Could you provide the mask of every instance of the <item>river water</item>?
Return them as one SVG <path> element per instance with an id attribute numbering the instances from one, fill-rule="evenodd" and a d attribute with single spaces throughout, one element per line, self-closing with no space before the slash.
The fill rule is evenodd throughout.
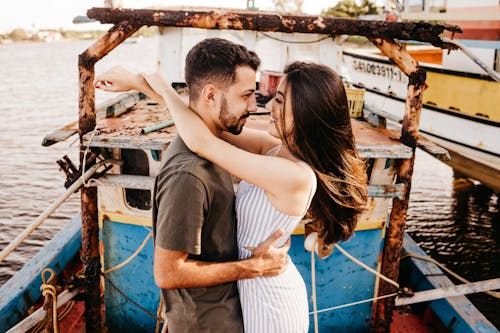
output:
<path id="1" fill-rule="evenodd" d="M 66 41 L 46 44 L 40 43 L 0 45 L 0 249 L 10 242 L 50 204 L 64 192 L 64 175 L 59 170 L 55 161 L 67 153 L 76 164 L 78 160 L 75 147 L 69 147 L 76 138 L 48 147 L 40 146 L 44 135 L 70 122 L 77 120 L 78 108 L 78 80 L 77 63 L 78 55 L 91 45 L 91 41 Z M 414 238 L 431 256 L 471 281 L 500 277 L 500 229 L 498 196 L 486 187 L 455 180 L 453 170 L 421 151 L 417 151 L 408 218 L 407 229 Z M 67 220 L 79 212 L 79 195 L 75 194 L 64 204 L 12 254 L 0 266 L 0 286 L 42 247 L 52 235 L 59 231 Z M 136 71 L 153 71 L 156 67 L 156 38 L 147 38 L 136 44 L 122 44 L 96 65 L 96 72 L 101 72 L 115 64 L 119 64 Z M 469 296 L 473 302 L 496 326 L 500 328 L 500 301 L 481 294 Z M 96 95 L 97 104 L 112 96 L 97 90 Z"/>

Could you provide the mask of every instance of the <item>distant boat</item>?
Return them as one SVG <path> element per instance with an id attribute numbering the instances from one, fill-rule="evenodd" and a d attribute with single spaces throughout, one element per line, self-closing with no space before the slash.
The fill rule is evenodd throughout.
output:
<path id="1" fill-rule="evenodd" d="M 478 180 L 498 193 L 500 189 L 500 148 L 499 144 L 500 132 L 500 84 L 479 66 L 459 50 L 449 52 L 427 45 L 407 45 L 406 49 L 427 72 L 427 88 L 423 95 L 423 107 L 420 120 L 420 132 L 449 151 L 452 158 L 448 162 L 458 173 Z M 408 79 L 400 70 L 376 49 L 350 49 L 343 52 L 345 65 L 350 82 L 355 86 L 366 89 L 364 106 L 366 115 L 377 114 L 398 122 L 402 120 Z M 474 40 L 458 40 L 499 78 L 499 57 L 500 41 Z M 478 7 L 488 9 L 490 20 L 486 22 L 469 22 L 464 31 L 465 36 L 478 36 L 478 30 L 484 36 L 500 36 L 500 4 L 492 7 Z M 401 16 L 408 18 L 421 19 L 439 17 L 439 13 L 405 13 Z M 463 15 L 455 15 L 467 9 L 456 9 L 442 17 L 463 19 Z M 475 2 L 471 11 L 476 13 L 479 3 Z"/>

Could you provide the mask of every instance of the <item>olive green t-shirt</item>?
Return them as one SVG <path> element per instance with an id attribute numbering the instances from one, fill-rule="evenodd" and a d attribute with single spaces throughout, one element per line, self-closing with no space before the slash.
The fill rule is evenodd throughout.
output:
<path id="1" fill-rule="evenodd" d="M 236 221 L 234 205 L 234 193 L 230 175 L 223 169 L 191 152 L 185 145 L 181 138 L 177 136 L 170 144 L 155 183 L 153 206 L 153 231 L 156 246 L 169 250 L 188 252 L 190 259 L 209 262 L 218 262 L 233 261 L 238 259 L 236 239 Z M 244 332 L 236 283 L 232 282 L 205 288 L 162 289 L 166 307 L 169 332 Z"/>

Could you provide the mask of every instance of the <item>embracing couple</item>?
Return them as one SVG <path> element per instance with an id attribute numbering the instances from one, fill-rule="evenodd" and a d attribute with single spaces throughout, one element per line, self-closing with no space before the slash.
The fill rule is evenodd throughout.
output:
<path id="1" fill-rule="evenodd" d="M 365 208 L 367 197 L 365 167 L 355 148 L 345 90 L 340 77 L 328 67 L 318 64 L 295 62 L 287 66 L 275 97 L 265 106 L 270 113 L 269 131 L 244 128 L 247 117 L 257 110 L 255 95 L 256 72 L 260 64 L 258 56 L 244 47 L 222 39 L 213 38 L 204 40 L 193 47 L 186 57 L 185 76 L 189 91 L 189 106 L 185 104 L 160 74 L 135 74 L 118 67 L 96 77 L 95 86 L 108 91 L 138 90 L 168 106 L 175 122 L 178 134 L 168 147 L 155 183 L 153 211 L 153 227 L 155 243 L 154 266 L 155 281 L 162 291 L 165 302 L 169 332 L 287 332 L 307 332 L 309 325 L 308 300 L 304 281 L 288 256 L 290 236 L 302 218 L 307 217 L 319 232 L 321 241 L 328 244 L 348 239 L 352 235 L 358 216 Z M 231 175 L 241 179 L 235 195 Z"/>

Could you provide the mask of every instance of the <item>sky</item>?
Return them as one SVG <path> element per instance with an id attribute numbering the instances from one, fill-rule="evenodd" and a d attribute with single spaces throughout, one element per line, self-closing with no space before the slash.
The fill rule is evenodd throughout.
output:
<path id="1" fill-rule="evenodd" d="M 84 15 L 89 8 L 96 7 L 103 7 L 104 0 L 2 0 L 0 6 L 0 33 L 7 33 L 11 31 L 15 28 L 21 28 L 29 30 L 35 30 L 47 28 L 53 29 L 80 30 L 107 29 L 110 26 L 104 26 L 97 23 L 89 24 L 73 24 L 72 21 L 75 16 Z M 246 8 L 246 0 L 131 0 L 122 0 L 123 8 L 146 8 L 154 5 L 177 6 L 181 3 L 188 6 L 204 6 L 221 7 Z M 333 0 L 304 0 L 303 11 L 308 14 L 319 14 L 321 10 L 335 5 L 337 1 Z M 272 9 L 272 0 L 255 0 L 255 6 L 261 9 Z"/>

